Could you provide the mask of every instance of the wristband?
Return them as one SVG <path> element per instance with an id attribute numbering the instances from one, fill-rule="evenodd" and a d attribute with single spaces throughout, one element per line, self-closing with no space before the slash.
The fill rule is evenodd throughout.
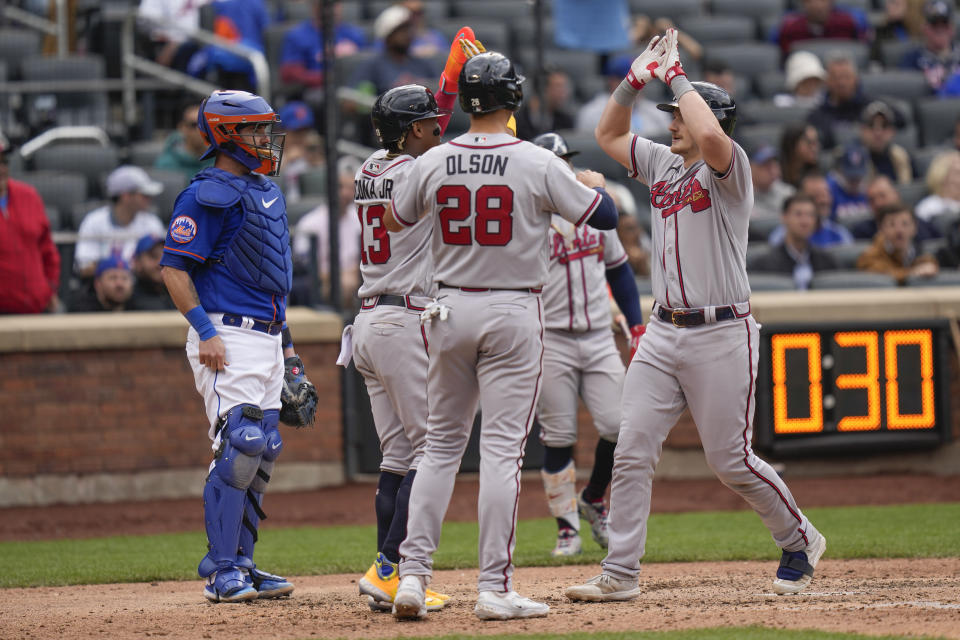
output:
<path id="1" fill-rule="evenodd" d="M 629 108 L 631 108 L 635 100 L 639 93 L 639 89 L 634 87 L 626 78 L 616 87 L 612 94 L 615 101 L 622 106 Z"/>
<path id="2" fill-rule="evenodd" d="M 282 340 L 282 348 L 293 347 L 292 335 L 288 327 L 284 327 L 281 332 Z"/>
<path id="3" fill-rule="evenodd" d="M 675 100 L 679 100 L 682 95 L 695 90 L 691 83 L 685 75 L 679 75 L 673 78 L 670 87 L 674 93 Z"/>
<path id="4" fill-rule="evenodd" d="M 202 306 L 198 305 L 184 314 L 185 317 L 198 334 L 200 339 L 203 341 L 207 340 L 217 335 L 217 331 Z"/>

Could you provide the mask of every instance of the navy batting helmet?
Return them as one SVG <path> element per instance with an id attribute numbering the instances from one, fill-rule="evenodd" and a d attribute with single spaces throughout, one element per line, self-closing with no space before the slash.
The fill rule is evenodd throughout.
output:
<path id="1" fill-rule="evenodd" d="M 737 118 L 737 112 L 736 103 L 727 91 L 715 84 L 701 81 L 691 82 L 695 90 L 701 96 L 717 118 L 723 130 L 728 136 L 732 136 Z M 658 104 L 657 108 L 663 111 L 672 112 L 679 107 L 676 98 L 671 103 Z"/>
<path id="2" fill-rule="evenodd" d="M 405 133 L 414 122 L 440 116 L 437 103 L 431 90 L 421 85 L 410 84 L 391 89 L 380 95 L 377 99 L 371 113 L 371 119 L 377 135 L 383 147 L 392 150 L 399 150 Z"/>
<path id="3" fill-rule="evenodd" d="M 579 151 L 571 151 L 568 146 L 564 138 L 558 134 L 550 132 L 542 134 L 532 139 L 531 142 L 539 146 L 547 149 L 562 159 L 567 160 L 571 157 L 579 153 Z"/>
<path id="4" fill-rule="evenodd" d="M 500 53 L 494 52 L 486 52 L 468 59 L 461 70 L 459 77 L 459 102 L 462 109 L 469 114 L 484 114 L 503 109 L 515 111 L 520 107 L 523 97 L 522 84 L 525 78 L 517 73 L 511 61 Z"/>

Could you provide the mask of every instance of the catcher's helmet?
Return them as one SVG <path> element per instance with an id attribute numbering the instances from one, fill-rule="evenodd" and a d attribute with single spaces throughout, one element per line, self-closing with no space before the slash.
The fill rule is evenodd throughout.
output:
<path id="1" fill-rule="evenodd" d="M 371 112 L 371 119 L 378 138 L 382 146 L 389 150 L 400 150 L 403 136 L 413 122 L 440 116 L 437 103 L 431 90 L 421 85 L 411 84 L 390 89 L 378 97 Z"/>
<path id="2" fill-rule="evenodd" d="M 285 133 L 275 130 L 280 121 L 273 109 L 262 97 L 243 91 L 217 90 L 202 101 L 199 111 L 198 126 L 205 141 L 210 145 L 201 158 L 205 159 L 221 152 L 238 161 L 250 170 L 267 175 L 277 175 L 281 164 Z"/>
<path id="3" fill-rule="evenodd" d="M 459 102 L 462 109 L 469 114 L 484 114 L 503 109 L 515 111 L 520 107 L 523 97 L 522 84 L 525 78 L 517 73 L 511 61 L 500 53 L 494 52 L 486 52 L 468 59 L 461 70 L 459 77 Z"/>
<path id="4" fill-rule="evenodd" d="M 556 133 L 551 132 L 542 134 L 531 140 L 532 143 L 549 150 L 562 159 L 567 160 L 571 157 L 579 153 L 579 151 L 571 151 L 563 137 Z"/>
<path id="5" fill-rule="evenodd" d="M 723 130 L 728 136 L 732 136 L 737 118 L 737 112 L 736 103 L 727 91 L 715 84 L 701 81 L 690 83 L 707 104 L 717 118 Z M 678 103 L 675 98 L 671 103 L 658 104 L 657 108 L 663 111 L 671 112 L 678 108 Z"/>

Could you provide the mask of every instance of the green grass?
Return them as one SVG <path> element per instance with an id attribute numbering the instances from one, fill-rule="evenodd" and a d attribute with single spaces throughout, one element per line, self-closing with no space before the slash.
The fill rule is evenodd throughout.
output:
<path id="1" fill-rule="evenodd" d="M 902 640 L 902 636 L 883 636 L 828 632 L 813 630 L 793 630 L 773 629 L 757 626 L 748 627 L 709 628 L 675 631 L 622 632 L 583 632 L 563 634 L 502 635 L 496 636 L 501 640 L 769 640 L 774 637 L 778 640 Z M 486 640 L 492 636 L 447 635 L 438 637 L 433 635 L 429 640 Z"/>
<path id="2" fill-rule="evenodd" d="M 206 545 L 203 531 L 189 533 L 76 540 L 0 543 L 0 587 L 16 587 L 196 579 L 195 567 Z M 828 539 L 828 558 L 905 557 L 960 557 L 960 536 L 956 535 L 955 524 L 960 521 L 960 503 L 808 509 L 807 514 Z M 650 521 L 646 562 L 748 560 L 775 560 L 780 554 L 762 523 L 752 511 L 655 514 Z M 257 549 L 257 563 L 281 574 L 296 575 L 363 572 L 371 564 L 376 532 L 372 526 L 272 529 L 266 526 Z M 518 566 L 599 563 L 604 553 L 587 538 L 583 555 L 560 561 L 549 556 L 556 530 L 553 519 L 521 521 L 515 558 Z M 475 523 L 446 523 L 434 566 L 439 569 L 477 567 L 477 528 Z"/>

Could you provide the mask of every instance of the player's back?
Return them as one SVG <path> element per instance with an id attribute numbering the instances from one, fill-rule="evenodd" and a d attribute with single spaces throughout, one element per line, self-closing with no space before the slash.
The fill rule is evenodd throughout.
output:
<path id="1" fill-rule="evenodd" d="M 545 285 L 547 272 L 547 234 L 552 210 L 576 223 L 587 217 L 599 203 L 599 194 L 577 182 L 570 168 L 551 152 L 505 133 L 489 134 L 467 133 L 429 151 L 418 159 L 415 171 L 417 196 L 393 201 L 397 217 L 406 224 L 417 216 L 416 206 L 425 205 L 433 214 L 434 235 L 432 240 L 437 282 L 452 286 L 499 288 L 537 288 Z"/>
<path id="2" fill-rule="evenodd" d="M 362 298 L 385 294 L 412 295 L 430 295 L 432 287 L 433 265 L 429 244 L 431 229 L 428 221 L 399 232 L 389 233 L 383 223 L 383 217 L 395 189 L 405 181 L 414 163 L 414 157 L 405 154 L 388 159 L 386 150 L 381 149 L 372 154 L 357 171 L 354 182 L 357 211 L 361 226 L 361 274 L 363 281 L 358 295 Z"/>

